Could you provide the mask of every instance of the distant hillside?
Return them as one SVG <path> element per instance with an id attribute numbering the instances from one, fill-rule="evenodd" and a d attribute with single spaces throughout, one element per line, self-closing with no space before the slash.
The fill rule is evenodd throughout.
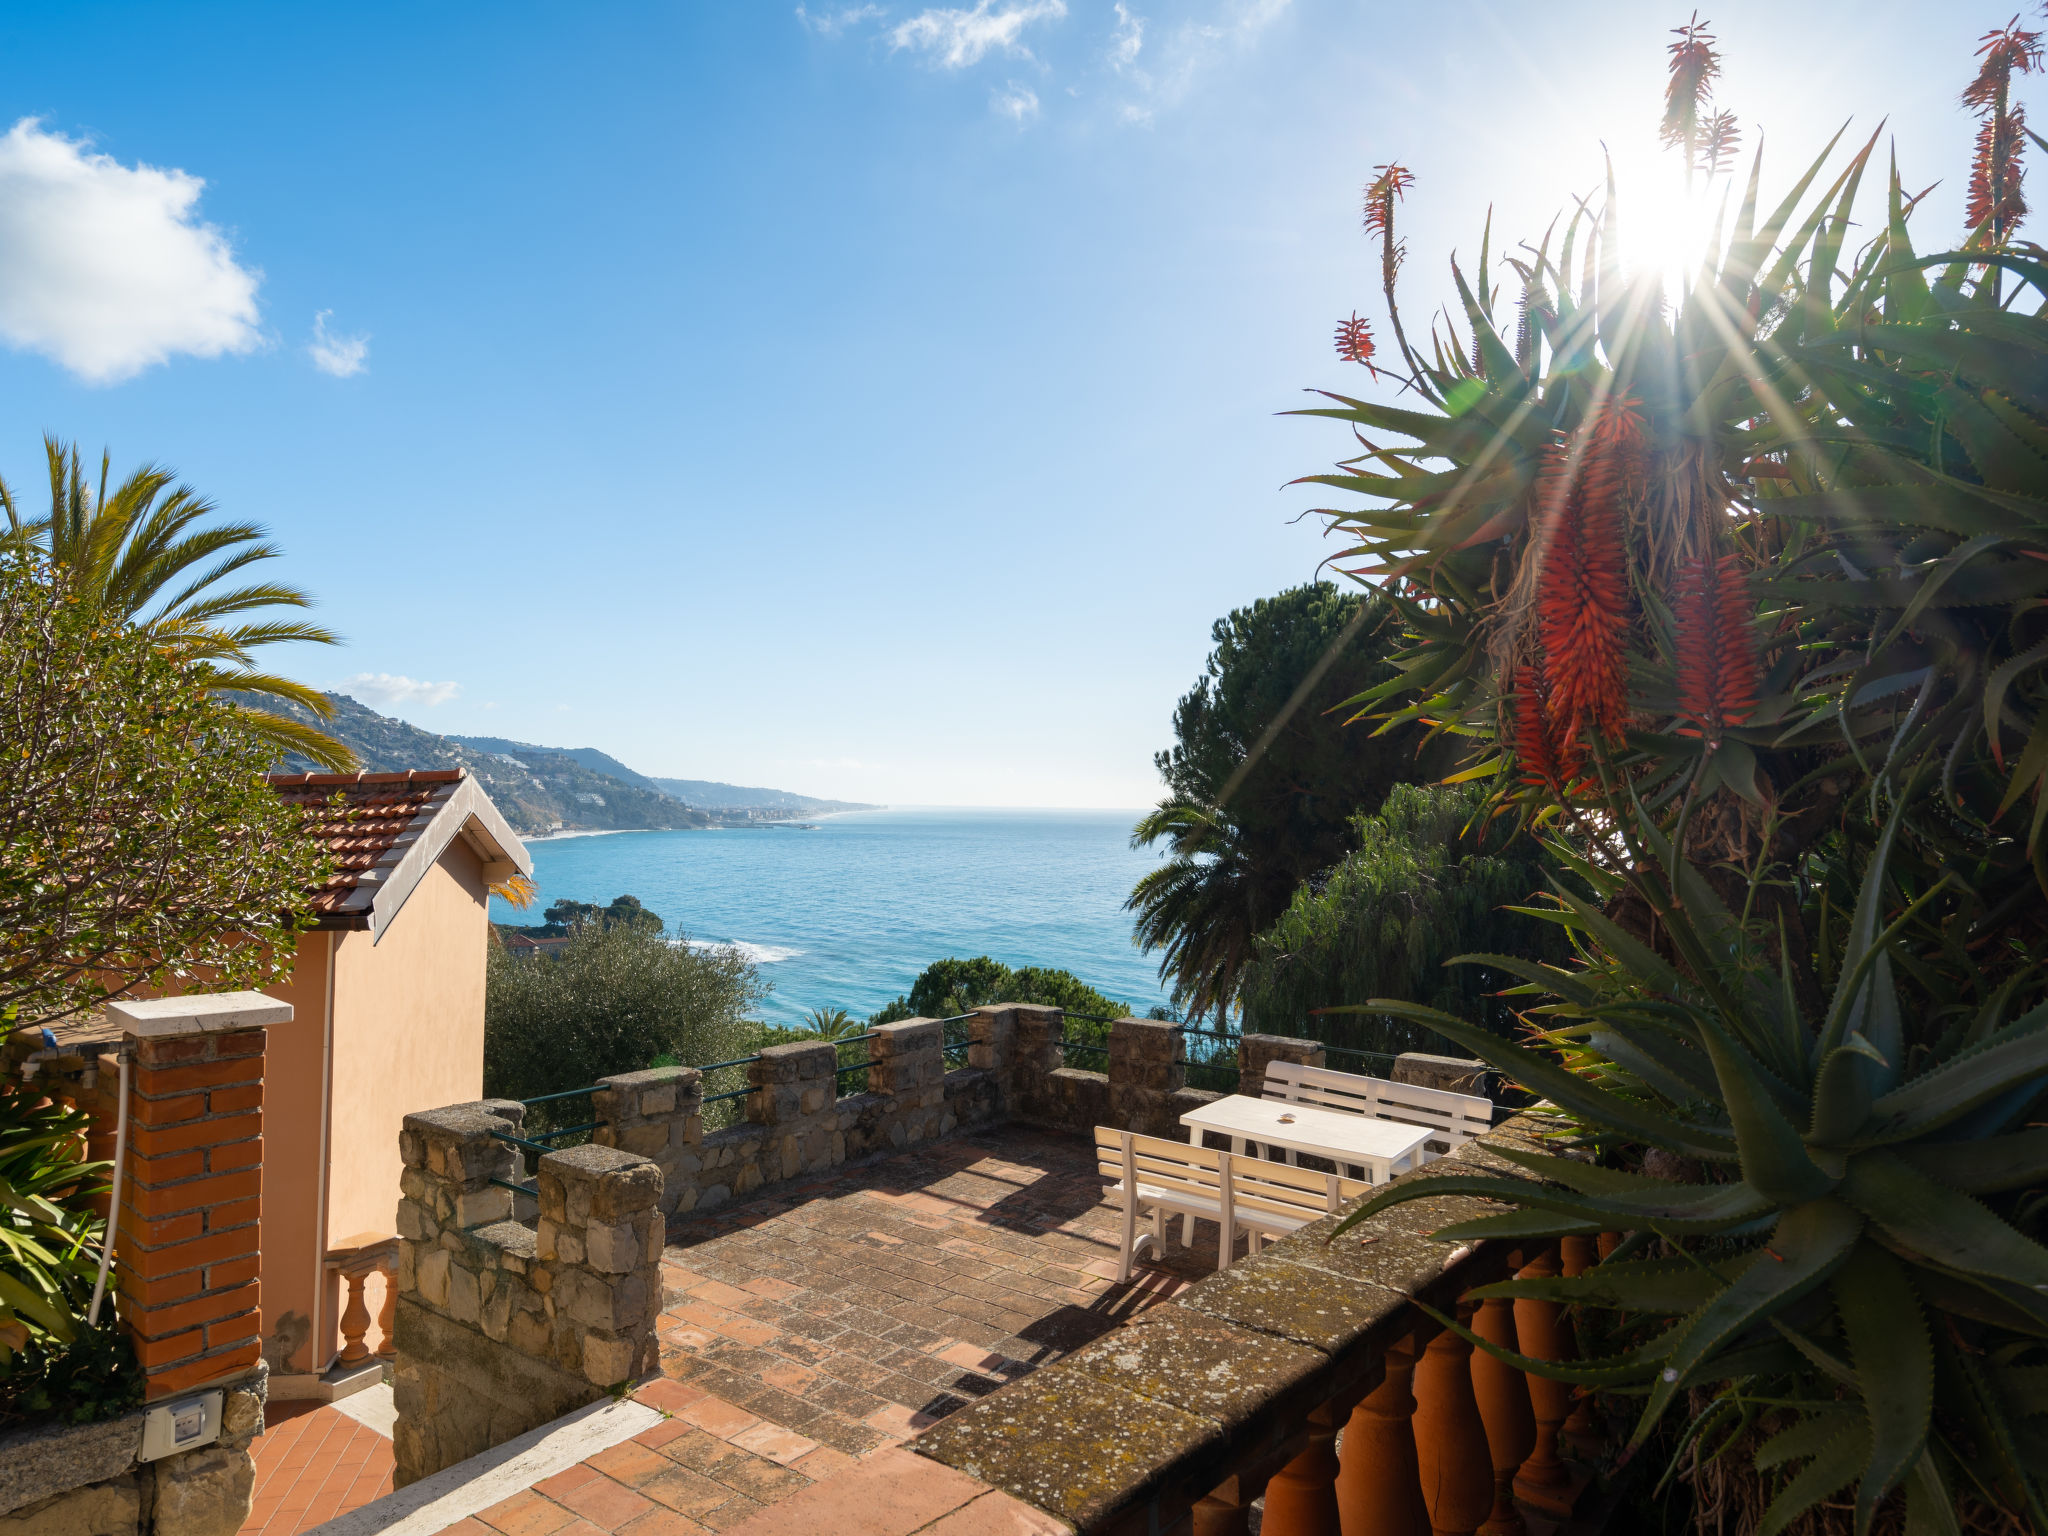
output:
<path id="1" fill-rule="evenodd" d="M 719 782 L 655 777 L 646 781 L 689 804 L 703 808 L 776 809 L 805 814 L 879 809 L 873 805 L 814 798 L 774 789 L 736 786 Z"/>
<path id="2" fill-rule="evenodd" d="M 702 810 L 781 810 L 801 815 L 841 811 L 877 809 L 870 805 L 815 798 L 770 788 L 744 787 L 719 782 L 645 776 L 605 753 L 592 747 L 552 749 L 502 738 L 464 736 L 447 739 L 485 751 L 515 755 L 550 752 L 573 758 L 590 769 L 627 783 L 669 796 Z"/>
<path id="3" fill-rule="evenodd" d="M 520 747 L 516 752 L 482 748 L 460 739 L 441 736 L 378 713 L 345 696 L 330 694 L 336 716 L 323 727 L 351 748 L 369 772 L 463 767 L 479 780 L 515 831 L 528 837 L 561 830 L 628 830 L 702 827 L 716 824 L 719 819 L 691 808 L 634 774 L 637 784 L 591 768 L 574 755 L 543 748 Z M 250 701 L 311 722 L 310 713 L 288 704 L 253 697 Z M 315 765 L 293 760 L 286 767 L 303 772 Z"/>

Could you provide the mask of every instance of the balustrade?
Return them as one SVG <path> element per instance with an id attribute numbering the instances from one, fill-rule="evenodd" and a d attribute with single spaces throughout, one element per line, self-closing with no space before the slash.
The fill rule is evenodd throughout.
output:
<path id="1" fill-rule="evenodd" d="M 383 1276 L 382 1295 L 378 1319 L 379 1340 L 373 1358 L 389 1361 L 395 1353 L 394 1315 L 397 1289 L 398 1237 L 390 1234 L 366 1232 L 339 1241 L 326 1255 L 325 1265 L 336 1272 L 348 1295 L 338 1322 L 343 1343 L 334 1363 L 345 1369 L 370 1363 L 374 1354 L 365 1341 L 371 1320 L 365 1294 L 369 1277 L 374 1274 Z"/>

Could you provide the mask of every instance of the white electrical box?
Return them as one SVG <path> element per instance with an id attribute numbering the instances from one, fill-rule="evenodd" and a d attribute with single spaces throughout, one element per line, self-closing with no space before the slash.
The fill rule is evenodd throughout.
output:
<path id="1" fill-rule="evenodd" d="M 151 1409 L 145 1417 L 140 1460 L 150 1461 L 212 1443 L 219 1436 L 224 1392 L 215 1390 Z"/>

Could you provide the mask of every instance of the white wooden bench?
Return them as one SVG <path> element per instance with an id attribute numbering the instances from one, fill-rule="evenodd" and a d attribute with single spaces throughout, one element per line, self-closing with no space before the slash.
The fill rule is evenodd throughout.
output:
<path id="1" fill-rule="evenodd" d="M 1435 1132 L 1421 1153 L 1421 1161 L 1440 1156 L 1485 1133 L 1492 1125 L 1493 1103 L 1484 1097 L 1411 1085 L 1275 1059 L 1267 1064 L 1262 1085 L 1262 1097 L 1426 1127 Z M 1297 1153 L 1288 1151 L 1287 1163 L 1296 1164 Z"/>
<path id="2" fill-rule="evenodd" d="M 1248 1232 L 1252 1249 L 1339 1209 L 1345 1203 L 1370 1192 L 1372 1186 L 1360 1181 L 1242 1157 L 1182 1142 L 1099 1126 L 1094 1130 L 1101 1175 L 1115 1180 L 1111 1192 L 1121 1197 L 1122 1215 L 1118 1282 L 1128 1281 L 1140 1247 L 1149 1243 L 1156 1258 L 1164 1254 L 1166 1220 L 1174 1214 L 1183 1217 L 1183 1246 L 1190 1244 L 1196 1216 L 1216 1222 L 1219 1228 L 1218 1271 L 1229 1267 L 1238 1231 Z M 1149 1216 L 1150 1230 L 1139 1230 Z"/>

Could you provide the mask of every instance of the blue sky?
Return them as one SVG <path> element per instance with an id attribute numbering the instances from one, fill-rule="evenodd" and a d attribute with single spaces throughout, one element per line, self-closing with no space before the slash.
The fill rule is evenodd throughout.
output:
<path id="1" fill-rule="evenodd" d="M 1420 178 L 1405 207 L 1410 316 L 1442 299 L 1445 254 L 1473 255 L 1489 201 L 1498 231 L 1533 237 L 1614 149 L 1626 198 L 1675 174 L 1654 147 L 1664 44 L 1683 7 L 1334 4 L 1324 0 L 984 0 L 980 5 L 36 5 L 0 16 L 0 337 L 0 473 L 35 500 L 43 430 L 112 450 L 117 471 L 156 458 L 284 544 L 278 574 L 314 589 L 348 649 L 279 656 L 285 667 L 437 730 L 605 748 L 642 770 L 899 803 L 1137 806 L 1157 793 L 1150 762 L 1225 610 L 1311 576 L 1325 546 L 1291 480 L 1343 451 L 1328 427 L 1279 417 L 1308 386 L 1367 387 L 1330 349 L 1332 326 L 1355 308 L 1380 322 L 1357 196 L 1374 163 L 1401 158 Z M 1972 125 L 1954 103 L 1997 5 L 1809 2 L 1713 7 L 1728 64 L 1721 91 L 1782 186 L 1845 117 L 1867 134 L 1886 115 L 1909 182 L 1943 181 L 1921 214 L 1928 230 L 1954 230 Z"/>

